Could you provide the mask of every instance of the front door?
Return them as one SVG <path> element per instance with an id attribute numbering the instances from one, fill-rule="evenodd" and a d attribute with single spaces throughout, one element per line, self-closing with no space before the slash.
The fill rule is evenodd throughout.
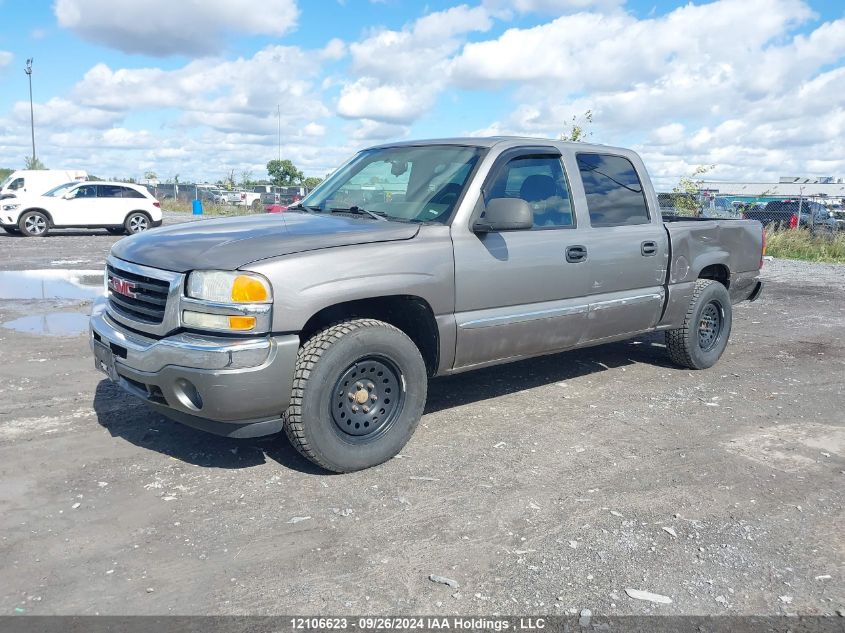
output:
<path id="1" fill-rule="evenodd" d="M 568 180 L 558 151 L 553 148 L 526 148 L 504 153 L 493 166 L 483 188 L 474 219 L 490 199 L 512 197 L 527 200 L 534 212 L 534 227 L 529 230 L 474 233 L 463 227 L 453 227 L 452 238 L 454 243 L 457 335 L 455 369 L 571 347 L 579 338 L 588 309 L 582 298 L 588 293 L 589 277 L 586 262 L 566 254 L 579 244 L 581 229 L 577 227 Z"/>
<path id="2" fill-rule="evenodd" d="M 67 198 L 58 199 L 56 209 L 53 213 L 54 224 L 58 226 L 95 226 L 103 223 L 98 220 L 102 213 L 97 203 L 97 185 L 91 184 L 84 184 L 67 193 Z"/>

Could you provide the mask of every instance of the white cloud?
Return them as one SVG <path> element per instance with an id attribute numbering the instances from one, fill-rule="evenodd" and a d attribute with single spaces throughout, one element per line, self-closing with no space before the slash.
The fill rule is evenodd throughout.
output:
<path id="1" fill-rule="evenodd" d="M 60 25 L 71 30 L 85 39 L 129 53 L 140 53 L 155 56 L 165 56 L 177 54 L 206 55 L 218 52 L 222 49 L 224 35 L 231 32 L 253 35 L 283 35 L 296 27 L 299 11 L 295 0 L 204 0 L 200 3 L 177 0 L 148 0 L 141 2 L 134 0 L 55 0 L 54 11 Z"/>
<path id="2" fill-rule="evenodd" d="M 55 97 L 44 103 L 34 103 L 34 117 L 37 125 L 59 130 L 74 129 L 79 127 L 101 129 L 109 128 L 122 119 L 122 115 L 115 112 L 100 109 L 81 106 L 77 103 L 60 97 Z M 20 124 L 29 125 L 30 117 L 30 102 L 19 101 L 14 104 L 12 111 L 12 118 Z"/>
<path id="3" fill-rule="evenodd" d="M 359 141 L 379 141 L 399 139 L 407 136 L 410 128 L 408 126 L 384 123 L 368 119 L 363 119 L 357 127 L 351 131 L 350 137 L 354 140 Z"/>
<path id="4" fill-rule="evenodd" d="M 433 95 L 420 92 L 418 87 L 413 85 L 379 85 L 375 79 L 364 78 L 343 87 L 338 102 L 337 111 L 340 116 L 351 118 L 366 118 L 384 122 L 399 123 L 411 122 L 431 107 Z"/>
<path id="5" fill-rule="evenodd" d="M 492 11 L 507 16 L 512 10 L 521 13 L 539 13 L 557 15 L 587 10 L 598 10 L 611 9 L 623 5 L 626 0 L 484 0 L 483 5 Z"/>
<path id="6" fill-rule="evenodd" d="M 401 30 L 381 30 L 358 42 L 351 44 L 352 70 L 359 79 L 346 81 L 340 95 L 337 108 L 341 117 L 364 118 L 391 123 L 409 122 L 429 110 L 448 79 L 447 71 L 450 57 L 458 51 L 467 33 L 488 31 L 492 26 L 492 20 L 485 8 L 461 5 L 423 16 Z"/>
<path id="7" fill-rule="evenodd" d="M 0 69 L 10 64 L 14 56 L 11 52 L 5 51 L 0 51 Z"/>

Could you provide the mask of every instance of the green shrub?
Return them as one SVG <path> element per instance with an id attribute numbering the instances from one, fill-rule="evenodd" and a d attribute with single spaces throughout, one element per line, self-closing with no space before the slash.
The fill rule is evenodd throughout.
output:
<path id="1" fill-rule="evenodd" d="M 845 232 L 839 232 L 832 235 L 828 233 L 812 233 L 808 230 L 803 229 L 793 230 L 789 229 L 783 230 L 767 229 L 767 254 L 778 258 L 795 259 L 809 261 L 837 263 L 845 263 Z"/>

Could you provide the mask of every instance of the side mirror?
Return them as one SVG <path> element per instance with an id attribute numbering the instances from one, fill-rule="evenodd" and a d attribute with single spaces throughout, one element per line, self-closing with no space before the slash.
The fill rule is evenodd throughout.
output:
<path id="1" fill-rule="evenodd" d="M 503 231 L 523 230 L 532 229 L 534 222 L 533 213 L 529 204 L 524 200 L 516 198 L 496 198 L 489 201 L 480 216 L 473 225 L 473 231 L 480 233 Z"/>

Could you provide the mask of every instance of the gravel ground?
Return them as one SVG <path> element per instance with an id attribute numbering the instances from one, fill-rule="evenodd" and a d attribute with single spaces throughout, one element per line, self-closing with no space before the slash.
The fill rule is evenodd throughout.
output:
<path id="1" fill-rule="evenodd" d="M 590 609 L 594 614 L 832 614 L 845 606 L 845 429 L 844 266 L 770 260 L 763 271 L 768 284 L 760 301 L 736 307 L 731 345 L 716 368 L 696 373 L 670 366 L 658 335 L 432 381 L 425 418 L 401 457 L 364 472 L 338 476 L 317 471 L 280 438 L 235 441 L 206 435 L 161 418 L 109 384 L 93 367 L 85 334 L 73 334 L 89 305 L 88 299 L 0 299 L 0 614 L 361 614 L 365 613 L 558 614 Z M 64 268 L 99 270 L 115 237 L 74 232 L 39 240 L 0 236 L 0 271 Z M 35 314 L 52 334 L 20 331 L 20 320 Z M 670 605 L 639 599 L 635 589 L 671 598 Z M 431 581 L 432 574 L 455 580 L 457 588 Z"/>

